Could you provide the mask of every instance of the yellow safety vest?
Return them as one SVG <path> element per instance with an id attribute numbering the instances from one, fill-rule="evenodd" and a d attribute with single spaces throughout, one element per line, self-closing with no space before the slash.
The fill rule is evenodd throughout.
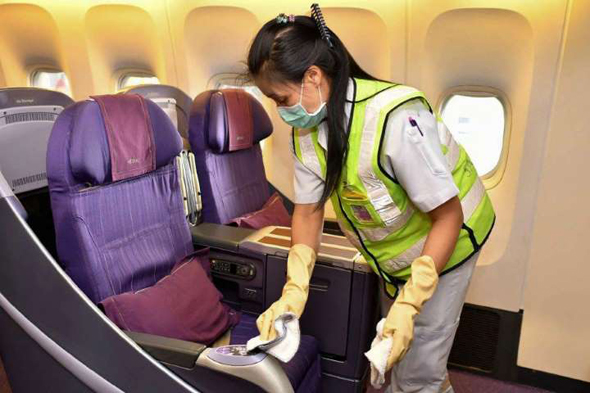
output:
<path id="1" fill-rule="evenodd" d="M 412 261 L 421 255 L 431 224 L 429 216 L 416 208 L 412 203 L 403 188 L 381 168 L 379 160 L 388 117 L 395 109 L 411 100 L 421 100 L 430 107 L 423 93 L 411 87 L 378 81 L 353 79 L 355 91 L 349 127 L 349 151 L 339 182 L 331 198 L 341 229 L 350 242 L 360 251 L 375 272 L 385 280 L 388 295 L 393 296 L 396 284 L 410 277 Z M 453 138 L 441 119 L 437 117 L 441 147 L 458 189 L 464 216 L 464 222 L 454 251 L 444 269 L 446 271 L 458 266 L 480 250 L 491 232 L 495 219 L 495 213 L 484 186 L 465 150 Z M 318 127 L 309 130 L 293 129 L 293 142 L 296 155 L 300 163 L 325 180 L 326 166 L 326 155 L 318 140 Z"/>

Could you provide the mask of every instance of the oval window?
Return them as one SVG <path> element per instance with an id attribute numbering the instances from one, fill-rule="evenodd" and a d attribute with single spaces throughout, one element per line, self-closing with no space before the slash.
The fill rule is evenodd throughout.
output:
<path id="1" fill-rule="evenodd" d="M 442 119 L 455 139 L 463 146 L 469 155 L 480 177 L 488 177 L 492 176 L 501 160 L 504 146 L 506 119 L 506 112 L 503 104 L 499 97 L 491 95 L 485 96 L 466 93 L 454 93 L 445 100 L 441 113 Z"/>

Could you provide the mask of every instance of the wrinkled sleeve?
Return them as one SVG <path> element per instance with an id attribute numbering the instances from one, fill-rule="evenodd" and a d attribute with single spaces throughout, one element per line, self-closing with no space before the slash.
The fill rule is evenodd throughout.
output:
<path id="1" fill-rule="evenodd" d="M 443 153 L 435 117 L 421 101 L 414 100 L 396 109 L 389 117 L 385 131 L 383 147 L 379 158 L 382 168 L 403 187 L 410 199 L 417 208 L 424 212 L 428 212 L 443 204 L 460 192 L 454 182 L 448 163 Z"/>

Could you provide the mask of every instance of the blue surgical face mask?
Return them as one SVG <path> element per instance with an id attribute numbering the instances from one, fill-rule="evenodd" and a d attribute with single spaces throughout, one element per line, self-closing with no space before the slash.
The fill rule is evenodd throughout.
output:
<path id="1" fill-rule="evenodd" d="M 277 108 L 280 116 L 286 123 L 294 127 L 305 129 L 317 126 L 326 116 L 327 109 L 326 104 L 322 99 L 321 91 L 318 85 L 318 90 L 320 101 L 320 106 L 314 113 L 310 113 L 302 106 L 303 84 L 302 82 L 299 102 L 293 106 L 287 107 L 281 106 Z"/>

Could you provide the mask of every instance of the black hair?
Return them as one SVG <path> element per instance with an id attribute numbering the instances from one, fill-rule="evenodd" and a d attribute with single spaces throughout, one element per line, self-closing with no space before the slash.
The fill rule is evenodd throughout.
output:
<path id="1" fill-rule="evenodd" d="M 247 61 L 249 75 L 254 78 L 262 74 L 271 81 L 301 83 L 305 73 L 312 65 L 319 67 L 328 77 L 330 85 L 330 95 L 327 105 L 328 139 L 327 163 L 325 187 L 318 206 L 322 206 L 334 191 L 339 181 L 348 151 L 348 134 L 345 123 L 345 108 L 346 94 L 350 77 L 373 80 L 377 80 L 358 65 L 336 34 L 329 29 L 329 39 L 322 35 L 313 18 L 306 16 L 296 16 L 292 22 L 284 23 L 274 19 L 266 23 L 257 34 L 250 48 Z"/>

